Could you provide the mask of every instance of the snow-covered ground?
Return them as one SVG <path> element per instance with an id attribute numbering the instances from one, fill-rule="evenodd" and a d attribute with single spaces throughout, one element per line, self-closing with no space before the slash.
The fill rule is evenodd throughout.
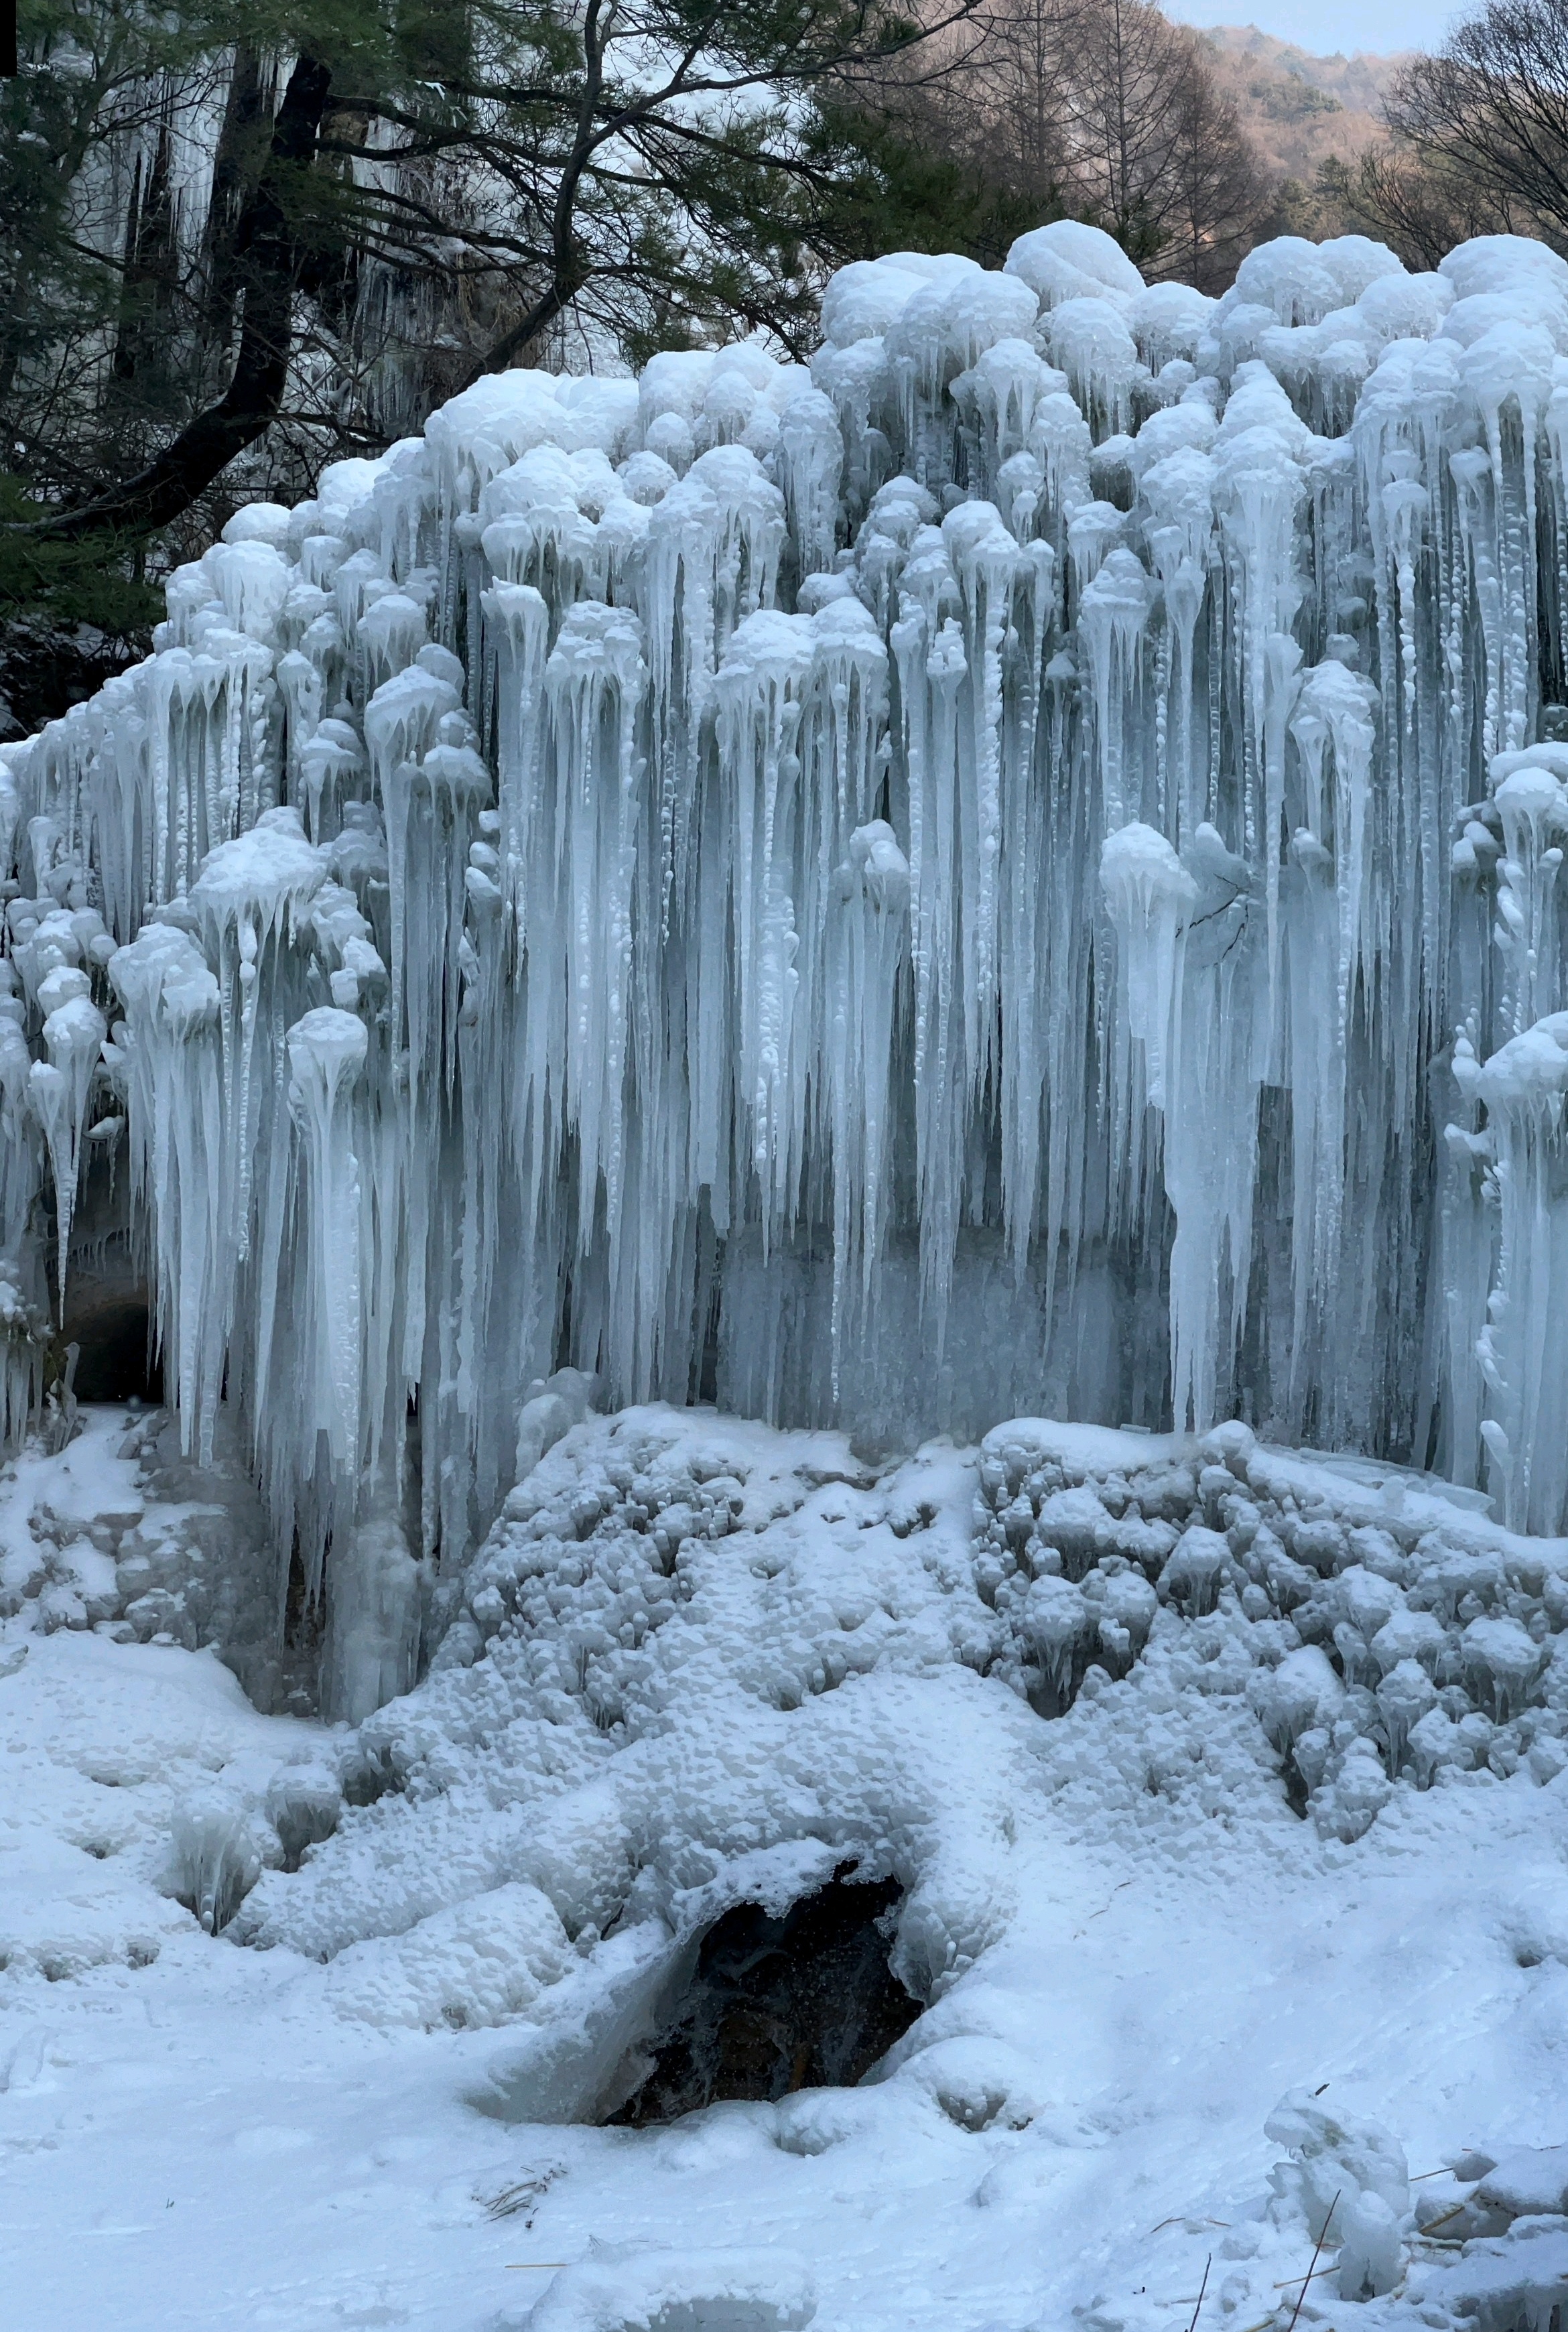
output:
<path id="1" fill-rule="evenodd" d="M 1515 1539 L 1425 1483 L 1369 1466 L 1258 1449 L 1238 1428 L 1201 1444 L 1016 1423 L 975 1453 L 941 1445 L 878 1475 L 832 1437 L 656 1408 L 576 1427 L 512 1495 L 424 1684 L 357 1731 L 257 1715 L 212 1650 L 145 1640 L 117 1611 L 114 1548 L 141 1524 L 136 1457 L 111 1411 L 60 1457 L 28 1456 L 0 1481 L 0 2312 L 6 2332 L 183 2332 L 183 2327 L 1088 2331 L 1290 2321 L 1329 2204 L 1340 2198 L 1303 2327 L 1478 2323 L 1479 2332 L 1547 2332 L 1568 2283 L 1568 1544 Z M 893 1964 L 929 2006 L 868 2081 L 722 2105 L 661 2128 L 593 2126 L 625 2094 L 662 1989 L 691 1961 L 687 1945 L 727 1907 L 783 1907 L 848 1861 L 904 1888 Z"/>

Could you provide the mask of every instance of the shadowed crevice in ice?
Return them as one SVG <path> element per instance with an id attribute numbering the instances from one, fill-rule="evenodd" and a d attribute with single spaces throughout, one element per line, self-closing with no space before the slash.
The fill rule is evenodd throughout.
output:
<path id="1" fill-rule="evenodd" d="M 703 1935 L 693 1964 L 642 2050 L 647 2068 L 629 2098 L 607 2117 L 613 2123 L 634 2127 L 666 2122 L 721 2100 L 774 2101 L 806 2088 L 856 2085 L 921 2014 L 921 2005 L 891 1972 L 888 1954 L 901 1889 L 894 1881 L 858 1882 L 841 1874 L 776 1917 L 757 1903 L 741 1903 L 726 1913 Z"/>

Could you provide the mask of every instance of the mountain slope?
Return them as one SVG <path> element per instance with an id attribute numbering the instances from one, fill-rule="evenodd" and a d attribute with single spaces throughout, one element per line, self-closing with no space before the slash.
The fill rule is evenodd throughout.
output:
<path id="1" fill-rule="evenodd" d="M 1285 177 L 1311 182 L 1321 162 L 1332 157 L 1348 158 L 1387 137 L 1381 112 L 1383 95 L 1408 53 L 1318 56 L 1250 26 L 1217 28 L 1203 34 L 1222 87 L 1236 100 L 1244 124 L 1267 161 Z"/>

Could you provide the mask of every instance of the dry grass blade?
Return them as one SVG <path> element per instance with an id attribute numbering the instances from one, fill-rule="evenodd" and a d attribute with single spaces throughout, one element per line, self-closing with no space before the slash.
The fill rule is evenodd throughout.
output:
<path id="1" fill-rule="evenodd" d="M 1308 2283 L 1317 2276 L 1326 2274 L 1332 2271 L 1331 2267 L 1326 2264 L 1321 2268 L 1312 2269 L 1305 2279 L 1295 2277 L 1286 2279 L 1275 2284 L 1274 2289 L 1287 2289 L 1298 2282 Z"/>
<path id="2" fill-rule="evenodd" d="M 1429 2236 L 1439 2228 L 1448 2224 L 1465 2211 L 1468 2201 L 1468 2196 L 1436 2219 L 1429 2222 L 1417 2232 L 1423 2237 Z"/>
<path id="3" fill-rule="evenodd" d="M 550 2180 L 533 2176 L 504 2189 L 483 2203 L 487 2218 L 495 2221 L 519 2214 L 539 2202 L 547 2189 Z"/>
<path id="4" fill-rule="evenodd" d="M 1317 2263 L 1326 2238 L 1327 2230 L 1343 2193 L 1343 2187 L 1335 2193 L 1324 2221 L 1323 2227 L 1317 2239 L 1306 2275 L 1302 2280 L 1302 2287 L 1294 2307 L 1286 2331 L 1293 2332 L 1301 2310 L 1306 2289 L 1317 2270 Z"/>
<path id="5" fill-rule="evenodd" d="M 492 2220 L 499 2220 L 515 2214 L 524 2208 L 532 2196 L 533 2191 L 531 2182 L 508 2189 L 485 2203 L 486 2215 Z"/>

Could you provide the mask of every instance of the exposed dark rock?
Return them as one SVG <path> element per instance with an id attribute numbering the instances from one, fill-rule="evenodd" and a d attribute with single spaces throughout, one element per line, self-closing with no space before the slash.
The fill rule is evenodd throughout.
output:
<path id="1" fill-rule="evenodd" d="M 739 1905 L 718 1920 L 703 1937 L 689 1983 L 659 2032 L 645 2044 L 654 2064 L 633 2095 L 609 2119 L 635 2127 L 664 2122 L 724 2099 L 771 2101 L 805 2088 L 856 2084 L 917 2018 L 922 2008 L 893 1974 L 887 1957 L 901 1890 L 894 1880 L 856 1883 L 843 1868 L 830 1883 L 774 1918 L 757 1904 Z"/>

